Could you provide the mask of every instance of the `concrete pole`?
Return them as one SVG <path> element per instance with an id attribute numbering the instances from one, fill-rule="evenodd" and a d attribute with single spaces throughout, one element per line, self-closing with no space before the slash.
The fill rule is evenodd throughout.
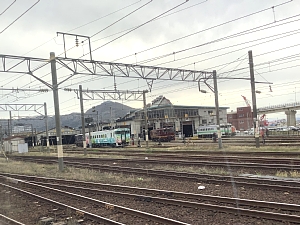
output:
<path id="1" fill-rule="evenodd" d="M 33 130 L 33 126 L 31 123 L 31 138 L 32 144 L 32 148 L 34 148 L 34 139 Z"/>
<path id="2" fill-rule="evenodd" d="M 256 148 L 258 148 L 260 147 L 259 138 L 258 126 L 257 113 L 256 96 L 255 87 L 254 70 L 254 66 L 252 52 L 251 50 L 249 51 L 248 52 L 249 61 L 250 75 L 251 85 L 252 97 L 253 111 L 254 133 L 256 145 Z"/>
<path id="3" fill-rule="evenodd" d="M 218 92 L 217 81 L 216 70 L 214 70 L 213 73 L 214 89 L 215 99 L 216 115 L 217 129 L 218 139 L 219 149 L 223 148 L 222 147 L 222 137 L 220 127 L 220 120 L 219 107 Z"/>
<path id="4" fill-rule="evenodd" d="M 84 155 L 87 155 L 86 143 L 85 132 L 85 126 L 84 111 L 83 100 L 82 89 L 82 85 L 79 85 L 80 102 L 81 114 L 82 131 L 83 138 L 82 136 L 82 138 L 84 151 Z"/>
<path id="5" fill-rule="evenodd" d="M 110 107 L 110 129 L 112 129 L 112 107 Z"/>
<path id="6" fill-rule="evenodd" d="M 96 112 L 97 112 L 97 131 L 99 131 L 99 115 L 98 114 L 99 114 L 97 110 Z"/>
<path id="7" fill-rule="evenodd" d="M 59 171 L 63 171 L 64 167 L 63 160 L 63 149 L 62 142 L 61 127 L 60 114 L 59 101 L 58 90 L 57 77 L 56 64 L 55 53 L 51 51 L 50 56 L 51 65 L 52 81 L 52 86 L 54 102 L 55 113 L 56 131 L 57 143 L 58 161 L 59 167 Z"/>
<path id="8" fill-rule="evenodd" d="M 47 150 L 50 154 L 49 139 L 48 124 L 47 108 L 46 101 L 44 104 L 45 121 L 46 137 L 46 142 Z"/>
<path id="9" fill-rule="evenodd" d="M 148 123 L 147 119 L 148 121 L 147 113 L 146 98 L 146 93 L 149 93 L 147 92 L 149 91 L 145 90 L 143 92 L 143 100 L 144 110 L 145 126 L 145 136 L 146 144 L 146 148 L 148 148 Z"/>
<path id="10" fill-rule="evenodd" d="M 10 130 L 9 128 L 10 135 L 13 135 L 12 129 L 13 131 L 12 122 L 12 115 L 10 110 L 9 112 L 10 120 L 9 118 Z"/>
<path id="11" fill-rule="evenodd" d="M 3 135 L 2 130 L 2 126 L 0 123 L 0 144 L 1 144 L 0 148 L 3 153 L 4 153 L 3 146 Z"/>
<path id="12" fill-rule="evenodd" d="M 91 130 L 90 129 L 91 125 L 89 122 L 88 126 L 89 140 L 89 148 L 92 148 L 92 141 L 91 138 L 92 140 L 91 135 Z"/>
<path id="13" fill-rule="evenodd" d="M 7 135 L 10 136 L 10 119 L 8 119 L 7 123 L 8 121 L 8 124 Z"/>

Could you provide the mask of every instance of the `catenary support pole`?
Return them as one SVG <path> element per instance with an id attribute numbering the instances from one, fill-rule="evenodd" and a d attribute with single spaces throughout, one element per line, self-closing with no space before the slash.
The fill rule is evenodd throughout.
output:
<path id="1" fill-rule="evenodd" d="M 97 131 L 101 130 L 99 128 L 99 115 L 98 111 L 96 111 L 97 113 Z"/>
<path id="2" fill-rule="evenodd" d="M 44 105 L 45 121 L 46 136 L 46 140 L 47 152 L 51 153 L 50 152 L 49 139 L 48 124 L 47 108 L 47 105 L 45 101 Z"/>
<path id="3" fill-rule="evenodd" d="M 215 100 L 216 114 L 217 130 L 218 139 L 219 149 L 223 148 L 222 147 L 222 137 L 220 127 L 220 120 L 219 105 L 218 94 L 217 79 L 216 70 L 214 70 L 213 73 L 214 89 Z"/>
<path id="4" fill-rule="evenodd" d="M 147 112 L 146 97 L 146 93 L 148 93 L 147 89 L 146 91 L 145 89 L 143 92 L 143 101 L 144 111 L 145 127 L 145 134 L 146 148 L 148 148 L 148 121 Z"/>
<path id="5" fill-rule="evenodd" d="M 258 128 L 259 128 L 257 117 L 257 113 L 256 96 L 255 87 L 254 70 L 254 66 L 252 53 L 251 49 L 249 52 L 248 50 L 249 63 L 250 73 L 251 89 L 252 95 L 253 113 L 253 117 L 254 133 L 256 145 L 256 148 L 258 148 L 260 147 L 259 138 L 259 132 Z"/>
<path id="6" fill-rule="evenodd" d="M 57 145 L 58 161 L 59 167 L 59 171 L 63 171 L 64 167 L 63 162 L 63 149 L 62 142 L 61 127 L 60 114 L 59 101 L 58 90 L 57 77 L 56 62 L 55 53 L 51 51 L 50 56 L 51 65 L 52 81 L 52 85 L 54 102 L 55 114 L 56 129 Z"/>
<path id="7" fill-rule="evenodd" d="M 33 130 L 33 126 L 31 123 L 31 136 L 32 148 L 34 148 L 34 139 Z"/>
<path id="8" fill-rule="evenodd" d="M 12 120 L 12 115 L 10 110 L 9 112 L 9 118 L 10 116 L 9 120 L 9 124 L 10 124 L 9 128 L 9 132 L 12 137 L 13 133 L 12 130 L 13 132 Z"/>
<path id="9" fill-rule="evenodd" d="M 84 111 L 83 98 L 82 89 L 82 85 L 79 85 L 80 102 L 81 114 L 82 131 L 82 139 L 84 151 L 84 155 L 87 155 L 86 143 L 85 130 L 85 124 Z"/>

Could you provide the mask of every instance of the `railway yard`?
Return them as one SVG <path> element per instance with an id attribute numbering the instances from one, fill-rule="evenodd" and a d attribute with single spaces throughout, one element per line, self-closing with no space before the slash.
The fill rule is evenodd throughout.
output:
<path id="1" fill-rule="evenodd" d="M 71 224 L 228 224 L 300 224 L 300 207 L 299 203 L 300 181 L 300 154 L 298 150 L 298 137 L 270 137 L 263 147 L 255 149 L 253 138 L 237 137 L 233 139 L 223 139 L 224 149 L 218 150 L 218 143 L 213 143 L 209 140 L 194 140 L 166 142 L 159 145 L 151 141 L 149 148 L 130 146 L 123 148 L 114 148 L 88 149 L 86 157 L 82 148 L 73 146 L 64 146 L 64 172 L 58 172 L 57 165 L 57 154 L 53 151 L 49 152 L 33 149 L 27 154 L 10 154 L 0 158 L 0 176 L 1 182 L 0 193 L 0 223 L 7 224 L 52 224 L 56 225 Z"/>

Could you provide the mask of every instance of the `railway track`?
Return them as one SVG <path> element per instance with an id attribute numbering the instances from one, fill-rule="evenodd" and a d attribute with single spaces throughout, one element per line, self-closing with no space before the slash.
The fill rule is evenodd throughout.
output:
<path id="1" fill-rule="evenodd" d="M 143 153 L 139 152 L 131 153 L 127 153 L 127 151 L 123 152 L 109 151 L 88 151 L 87 153 L 91 155 L 98 155 L 96 156 L 105 155 L 113 155 L 128 156 L 136 158 L 143 158 L 147 157 L 149 159 L 157 158 L 162 159 L 168 159 L 193 160 L 221 161 L 238 162 L 264 163 L 271 164 L 275 163 L 279 164 L 283 164 L 300 165 L 300 159 L 296 158 L 279 158 L 271 157 L 273 158 L 259 157 L 254 157 L 250 156 L 246 157 L 233 156 L 225 152 L 219 153 L 224 155 L 218 156 L 206 155 L 202 153 L 198 155 L 182 154 L 169 154 L 163 153 L 159 154 L 153 153 Z M 73 154 L 79 154 L 84 152 L 73 151 L 75 150 L 69 151 L 64 150 L 66 153 Z M 300 155 L 300 153 L 296 153 L 294 156 Z"/>
<path id="2" fill-rule="evenodd" d="M 4 215 L 0 214 L 0 224 L 3 225 L 26 225 L 22 223 L 15 220 Z"/>
<path id="3" fill-rule="evenodd" d="M 188 224 L 183 222 L 174 220 L 164 217 L 121 206 L 102 201 L 81 195 L 41 185 L 27 182 L 19 179 L 13 179 L 5 178 L 13 184 L 9 185 L 2 183 L 0 184 L 1 186 L 37 199 L 40 201 L 46 202 L 54 205 L 60 208 L 66 208 L 86 219 L 98 222 L 102 224 L 128 224 L 130 220 L 130 224 L 168 224 L 181 225 Z M 118 218 L 119 221 L 115 221 L 108 218 L 111 217 Z M 3 179 L 6 177 L 2 177 L 2 181 Z M 122 216 L 119 216 L 121 212 Z M 96 208 L 93 206 L 98 206 Z M 86 210 L 82 209 L 86 208 Z"/>
<path id="4" fill-rule="evenodd" d="M 151 159 L 147 158 L 141 159 L 131 159 L 109 158 L 90 158 L 68 157 L 64 157 L 65 161 L 70 162 L 70 161 L 81 162 L 105 162 L 110 163 L 117 162 L 120 164 L 136 163 L 151 164 L 151 165 L 156 164 L 162 165 L 170 164 L 168 165 L 187 166 L 185 165 L 192 166 L 190 165 L 197 166 L 222 167 L 255 169 L 259 170 L 277 170 L 296 171 L 300 170 L 300 161 L 296 159 L 289 161 L 289 164 L 281 164 L 279 159 L 276 164 L 271 161 L 266 159 L 265 160 L 261 159 L 260 163 L 256 163 L 250 162 L 246 159 L 236 162 L 231 161 L 226 157 L 219 157 L 217 161 L 211 161 L 212 158 L 206 158 L 207 160 L 200 161 L 199 158 L 188 160 L 161 159 Z M 46 161 L 47 160 L 51 160 L 53 161 L 57 159 L 56 157 L 44 156 L 35 156 L 37 157 L 29 156 L 11 156 L 11 159 L 20 160 L 31 160 L 38 159 Z M 286 163 L 286 160 L 283 162 Z"/>
<path id="5" fill-rule="evenodd" d="M 77 193 L 94 196 L 98 194 L 108 196 L 114 195 L 120 198 L 127 198 L 131 201 L 138 201 L 145 202 L 152 204 L 174 205 L 180 207 L 196 208 L 215 211 L 243 216 L 257 217 L 274 221 L 283 221 L 292 223 L 296 223 L 300 221 L 300 205 L 281 203 L 232 198 L 216 196 L 187 193 L 178 192 L 163 190 L 159 190 L 106 184 L 68 180 L 56 179 L 51 179 L 40 177 L 30 177 L 15 175 L 9 175 L 10 177 L 14 177 L 19 184 L 20 182 L 22 187 L 28 186 L 34 189 L 38 189 L 41 188 L 60 193 L 67 193 L 72 195 L 70 191 Z M 164 224 L 173 224 L 166 221 L 160 221 Z M 73 195 L 78 196 L 78 194 L 74 194 Z"/>
<path id="6" fill-rule="evenodd" d="M 236 177 L 220 175 L 213 175 L 193 173 L 172 171 L 137 168 L 120 166 L 100 165 L 95 160 L 90 163 L 84 163 L 76 161 L 70 161 L 66 158 L 64 158 L 64 162 L 66 166 L 70 166 L 79 168 L 83 168 L 95 170 L 99 170 L 109 172 L 121 173 L 134 174 L 167 178 L 172 179 L 196 181 L 198 182 L 203 181 L 213 183 L 231 185 L 233 181 L 238 186 L 247 186 L 259 188 L 267 188 L 277 190 L 291 191 L 296 192 L 300 192 L 300 180 L 275 180 L 272 178 L 269 179 L 256 177 Z M 27 161 L 45 164 L 56 164 L 57 160 L 50 159 L 49 157 L 42 158 L 36 157 L 18 157 L 17 160 Z"/>

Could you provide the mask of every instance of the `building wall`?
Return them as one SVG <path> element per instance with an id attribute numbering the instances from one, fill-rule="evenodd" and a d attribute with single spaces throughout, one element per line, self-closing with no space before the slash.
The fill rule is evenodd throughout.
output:
<path id="1" fill-rule="evenodd" d="M 228 114 L 227 117 L 228 123 L 230 123 L 234 126 L 235 126 L 237 130 L 247 130 L 253 127 L 253 116 L 252 112 L 251 107 L 238 107 L 236 112 Z"/>

